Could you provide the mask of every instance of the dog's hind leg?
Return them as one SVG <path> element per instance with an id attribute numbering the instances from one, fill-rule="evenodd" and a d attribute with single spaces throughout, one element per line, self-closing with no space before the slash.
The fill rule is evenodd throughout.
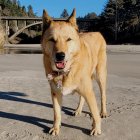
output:
<path id="1" fill-rule="evenodd" d="M 101 52 L 100 53 L 98 61 L 99 59 L 99 61 L 97 65 L 96 70 L 97 77 L 96 78 L 98 79 L 96 79 L 100 89 L 101 97 L 101 112 L 100 114 L 102 118 L 107 117 L 106 102 L 106 81 L 107 75 L 106 60 L 106 53 L 107 52 L 103 51 Z"/>
<path id="2" fill-rule="evenodd" d="M 80 96 L 79 103 L 77 108 L 74 113 L 74 116 L 80 115 L 82 112 L 83 107 L 85 100 L 82 96 Z"/>

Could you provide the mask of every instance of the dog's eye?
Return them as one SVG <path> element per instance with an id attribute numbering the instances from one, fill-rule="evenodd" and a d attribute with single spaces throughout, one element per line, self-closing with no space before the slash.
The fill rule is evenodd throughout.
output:
<path id="1" fill-rule="evenodd" d="M 73 39 L 69 38 L 66 40 L 68 42 L 72 40 Z"/>
<path id="2" fill-rule="evenodd" d="M 56 40 L 53 38 L 51 38 L 48 40 L 54 43 L 56 43 Z"/>

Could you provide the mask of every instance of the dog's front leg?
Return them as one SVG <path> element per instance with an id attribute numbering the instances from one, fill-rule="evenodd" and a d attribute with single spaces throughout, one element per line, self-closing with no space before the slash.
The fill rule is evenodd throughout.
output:
<path id="1" fill-rule="evenodd" d="M 58 93 L 51 92 L 53 93 L 51 93 L 52 97 L 53 104 L 54 114 L 54 122 L 53 126 L 50 130 L 49 133 L 53 135 L 58 135 L 60 130 L 61 120 L 61 110 L 62 98 L 62 94 Z"/>

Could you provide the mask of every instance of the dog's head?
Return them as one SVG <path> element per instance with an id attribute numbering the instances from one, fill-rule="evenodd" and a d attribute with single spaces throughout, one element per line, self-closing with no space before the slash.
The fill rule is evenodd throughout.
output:
<path id="1" fill-rule="evenodd" d="M 44 9 L 43 14 L 43 26 L 42 41 L 43 53 L 49 58 L 51 65 L 53 71 L 64 71 L 64 72 L 70 69 L 72 64 L 78 53 L 80 49 L 80 41 L 78 33 L 78 27 L 76 23 L 76 14 L 75 9 L 74 9 L 71 15 L 67 20 L 63 21 L 53 21 L 51 17 L 50 17 Z"/>

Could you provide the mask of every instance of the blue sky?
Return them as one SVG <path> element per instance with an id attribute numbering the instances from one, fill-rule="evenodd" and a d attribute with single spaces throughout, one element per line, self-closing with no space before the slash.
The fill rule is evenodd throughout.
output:
<path id="1" fill-rule="evenodd" d="M 87 13 L 94 12 L 98 15 L 101 13 L 105 5 L 108 0 L 20 0 L 20 2 L 21 6 L 25 5 L 27 9 L 28 5 L 32 5 L 34 12 L 37 13 L 37 16 L 42 16 L 42 13 L 43 9 L 46 9 L 51 17 L 59 18 L 61 14 L 64 9 L 68 9 L 67 10 L 70 15 L 74 7 L 75 9 L 76 7 L 76 11 L 77 17 L 80 16 L 85 16 Z"/>

